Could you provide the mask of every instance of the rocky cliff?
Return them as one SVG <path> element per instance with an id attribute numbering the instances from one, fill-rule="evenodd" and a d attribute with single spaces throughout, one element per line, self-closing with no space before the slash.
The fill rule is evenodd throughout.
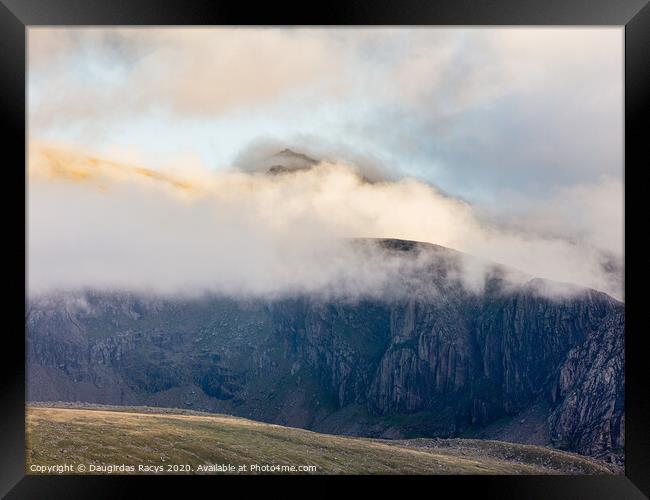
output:
<path id="1" fill-rule="evenodd" d="M 475 435 L 495 422 L 514 421 L 531 408 L 544 408 L 539 414 L 548 443 L 580 453 L 621 460 L 624 431 L 623 385 L 624 347 L 624 305 L 603 293 L 573 287 L 549 293 L 549 282 L 533 279 L 513 287 L 495 266 L 479 292 L 470 290 L 449 272 L 448 258 L 445 270 L 436 265 L 425 278 L 435 285 L 435 294 L 399 294 L 382 298 L 337 299 L 311 296 L 300 296 L 261 300 L 207 296 L 192 298 L 156 298 L 120 293 L 90 291 L 35 297 L 30 302 L 27 324 L 28 399 L 36 401 L 80 401 L 93 403 L 171 406 L 229 413 L 282 424 L 344 434 L 392 437 Z M 407 242 L 383 242 L 391 252 L 413 252 L 417 245 Z M 438 247 L 435 252 L 456 255 Z"/>

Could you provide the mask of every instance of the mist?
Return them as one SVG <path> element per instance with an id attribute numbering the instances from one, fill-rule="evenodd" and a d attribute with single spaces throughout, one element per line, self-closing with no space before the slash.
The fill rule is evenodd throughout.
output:
<path id="1" fill-rule="evenodd" d="M 548 235 L 519 226 L 489 222 L 471 204 L 440 192 L 435 186 L 410 178 L 388 180 L 379 176 L 369 182 L 362 169 L 350 161 L 321 160 L 308 169 L 272 176 L 258 169 L 233 168 L 216 171 L 205 169 L 152 170 L 139 165 L 123 165 L 91 157 L 80 151 L 35 146 L 30 149 L 28 193 L 28 288 L 31 296 L 58 290 L 102 289 L 157 294 L 190 294 L 213 293 L 241 297 L 277 297 L 299 294 L 360 298 L 381 296 L 388 290 L 398 294 L 439 294 L 445 282 L 461 285 L 469 293 L 482 293 L 486 278 L 495 272 L 494 262 L 513 286 L 537 277 L 598 289 L 622 300 L 621 276 L 606 265 L 609 254 L 588 238 L 567 238 L 556 230 Z M 428 247 L 405 253 L 365 240 L 385 238 L 411 240 L 441 245 L 459 252 L 441 252 Z M 445 278 L 442 282 L 437 274 L 443 267 Z"/>

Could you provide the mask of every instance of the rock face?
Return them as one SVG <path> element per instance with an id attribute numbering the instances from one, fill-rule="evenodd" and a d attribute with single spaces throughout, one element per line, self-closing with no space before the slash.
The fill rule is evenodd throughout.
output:
<path id="1" fill-rule="evenodd" d="M 517 287 L 508 287 L 498 273 L 487 279 L 481 293 L 473 292 L 447 276 L 430 275 L 439 292 L 433 296 L 402 296 L 389 299 L 334 300 L 303 296 L 273 300 L 242 300 L 220 297 L 172 300 L 113 293 L 88 292 L 36 298 L 31 302 L 28 319 L 28 399 L 180 407 L 229 413 L 276 423 L 345 434 L 390 437 L 442 437 L 475 435 L 495 421 L 514 418 L 532 407 L 543 409 L 551 445 L 581 453 L 621 460 L 624 434 L 624 305 L 601 292 L 575 288 L 568 294 L 547 294 L 548 282 L 533 279 Z M 414 243 L 391 242 L 392 251 L 412 251 Z"/>
<path id="2" fill-rule="evenodd" d="M 624 314 L 618 311 L 609 315 L 583 343 L 572 348 L 561 367 L 552 396 L 553 400 L 559 403 L 550 416 L 551 439 L 555 445 L 579 451 L 584 454 L 611 457 L 623 452 L 624 442 L 624 355 L 624 337 L 620 333 L 624 328 Z"/>

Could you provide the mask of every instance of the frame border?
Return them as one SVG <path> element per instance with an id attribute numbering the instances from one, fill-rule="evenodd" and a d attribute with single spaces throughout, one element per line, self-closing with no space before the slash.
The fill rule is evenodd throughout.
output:
<path id="1" fill-rule="evenodd" d="M 12 243 L 9 254 L 26 267 L 26 172 L 12 167 L 16 163 L 25 165 L 27 140 L 26 125 L 26 27 L 48 25 L 298 25 L 448 25 L 456 26 L 551 25 L 625 25 L 625 168 L 625 285 L 626 307 L 625 345 L 626 465 L 625 476 L 562 476 L 550 478 L 538 476 L 407 476 L 391 478 L 390 483 L 399 487 L 417 485 L 460 493 L 474 493 L 502 498 L 647 498 L 650 494 L 650 434 L 646 425 L 650 420 L 650 402 L 647 384 L 650 373 L 641 325 L 641 296 L 631 291 L 644 283 L 638 273 L 641 263 L 639 245 L 631 245 L 630 218 L 642 208 L 634 205 L 631 194 L 632 187 L 641 189 L 640 183 L 631 182 L 648 163 L 642 161 L 646 139 L 642 132 L 650 98 L 650 5 L 647 0 L 548 0 L 542 4 L 535 0 L 450 0 L 436 3 L 424 0 L 402 0 L 399 4 L 385 0 L 358 0 L 328 4 L 326 9 L 309 8 L 306 3 L 283 9 L 275 3 L 260 4 L 252 8 L 246 3 L 200 0 L 0 0 L 0 60 L 2 71 L 0 82 L 0 118 L 9 157 L 5 174 L 11 174 L 12 185 L 23 183 L 22 221 L 19 216 L 12 219 L 12 236 L 23 245 Z M 24 469 L 25 432 L 25 339 L 15 331 L 24 328 L 23 317 L 26 268 L 14 264 L 9 282 L 8 307 L 11 320 L 4 342 L 10 355 L 3 358 L 0 364 L 0 495 L 10 498 L 113 498 L 131 493 L 136 485 L 151 493 L 156 489 L 171 491 L 169 477 L 141 477 L 137 482 L 123 476 L 26 476 Z M 246 480 L 246 484 L 287 486 L 278 477 L 265 476 Z M 354 479 L 383 489 L 389 484 L 385 476 L 361 476 Z M 312 487 L 324 476 L 292 478 L 292 485 Z M 241 488 L 244 481 L 220 475 L 220 484 Z M 183 494 L 198 483 L 186 482 L 188 477 L 176 477 L 182 486 L 174 489 Z M 352 484 L 348 476 L 328 477 L 326 483 Z M 5 213 L 14 214 L 18 209 L 4 196 Z M 629 271 L 631 264 L 635 266 L 635 273 Z"/>

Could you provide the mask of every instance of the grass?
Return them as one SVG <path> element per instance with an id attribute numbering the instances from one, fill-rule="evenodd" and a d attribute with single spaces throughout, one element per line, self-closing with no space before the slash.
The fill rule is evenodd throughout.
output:
<path id="1" fill-rule="evenodd" d="M 607 474 L 611 472 L 595 461 L 576 455 L 542 447 L 490 441 L 454 439 L 424 439 L 393 441 L 328 435 L 223 415 L 145 408 L 31 406 L 27 408 L 27 435 L 26 472 L 33 473 L 32 466 L 72 464 L 76 473 L 78 464 L 84 464 L 87 473 L 90 465 L 133 465 L 136 473 L 139 465 L 161 465 L 165 474 L 169 465 L 189 465 L 190 470 L 180 470 L 175 473 L 197 472 L 199 464 L 229 464 L 248 467 L 244 473 L 251 473 L 250 464 L 268 465 L 315 466 L 315 474 Z"/>

